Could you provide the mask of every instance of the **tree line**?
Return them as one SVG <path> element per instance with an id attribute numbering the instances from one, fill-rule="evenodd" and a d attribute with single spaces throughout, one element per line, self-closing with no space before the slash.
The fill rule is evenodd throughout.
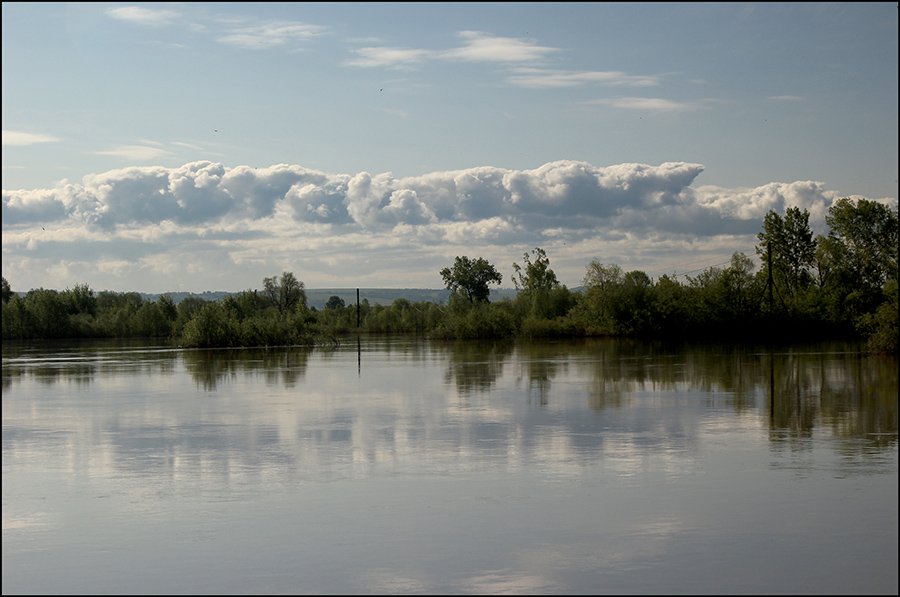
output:
<path id="1" fill-rule="evenodd" d="M 38 288 L 21 297 L 11 292 L 5 277 L 2 281 L 2 338 L 13 339 L 110 337 L 160 337 L 182 346 L 273 346 L 333 342 L 339 334 L 357 331 L 373 333 L 413 333 L 438 338 L 474 338 L 619 336 L 674 338 L 728 337 L 796 341 L 827 338 L 864 337 L 873 352 L 897 354 L 898 330 L 898 212 L 872 200 L 843 198 L 833 203 L 826 217 L 828 235 L 813 236 L 808 211 L 792 207 L 782 215 L 772 210 L 765 215 L 755 250 L 762 264 L 757 272 L 753 260 L 741 252 L 734 253 L 727 268 L 710 267 L 684 280 L 664 275 L 653 281 L 643 270 L 623 271 L 619 265 L 592 260 L 586 267 L 581 290 L 573 291 L 560 283 L 543 248 L 535 248 L 512 266 L 516 297 L 490 302 L 490 286 L 502 283 L 503 275 L 487 259 L 459 256 L 439 273 L 451 293 L 447 303 L 398 299 L 390 305 L 347 304 L 337 296 L 331 297 L 321 311 L 307 305 L 304 283 L 291 272 L 263 279 L 263 290 L 246 290 L 213 302 L 189 296 L 176 306 L 168 294 L 150 302 L 135 292 L 94 292 L 85 284 L 60 292 Z"/>

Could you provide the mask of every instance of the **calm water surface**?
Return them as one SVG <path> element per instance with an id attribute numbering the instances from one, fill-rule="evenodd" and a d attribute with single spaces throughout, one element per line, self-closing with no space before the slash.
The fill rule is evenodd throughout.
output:
<path id="1" fill-rule="evenodd" d="M 898 592 L 898 360 L 861 356 L 857 345 L 826 344 L 768 348 L 602 341 L 487 343 L 441 343 L 409 338 L 348 338 L 337 348 L 254 350 L 182 350 L 139 343 L 105 342 L 2 346 L 2 588 L 4 593 L 886 593 Z"/>

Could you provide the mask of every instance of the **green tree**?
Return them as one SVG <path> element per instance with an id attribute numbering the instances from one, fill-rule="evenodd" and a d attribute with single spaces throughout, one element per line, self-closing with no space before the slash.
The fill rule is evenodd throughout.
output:
<path id="1" fill-rule="evenodd" d="M 875 201 L 863 199 L 853 200 L 848 197 L 839 199 L 829 208 L 826 219 L 829 229 L 829 238 L 832 242 L 832 256 L 836 262 L 836 266 L 846 271 L 849 275 L 851 283 L 870 289 L 880 289 L 887 279 L 897 279 L 898 265 L 898 213 Z"/>
<path id="2" fill-rule="evenodd" d="M 445 283 L 446 287 L 454 293 L 462 296 L 470 303 L 488 302 L 490 291 L 488 286 L 492 283 L 500 284 L 503 276 L 496 270 L 494 266 L 484 259 L 480 258 L 473 260 L 465 256 L 457 256 L 453 267 L 441 269 L 440 273 Z"/>
<path id="3" fill-rule="evenodd" d="M 68 309 L 65 299 L 55 290 L 48 290 L 41 288 L 27 292 L 25 301 L 27 309 L 32 313 L 35 326 L 33 337 L 40 338 L 61 338 L 68 337 L 69 331 Z"/>
<path id="4" fill-rule="evenodd" d="M 299 307 L 305 308 L 307 304 L 307 300 L 303 281 L 298 281 L 292 272 L 284 272 L 279 280 L 275 277 L 270 277 L 264 278 L 264 290 L 273 305 L 281 312 L 286 312 L 294 310 Z"/>
<path id="5" fill-rule="evenodd" d="M 68 304 L 68 309 L 70 314 L 86 314 L 92 316 L 96 316 L 98 307 L 97 299 L 94 295 L 93 290 L 86 284 L 76 284 L 73 289 L 68 289 L 63 293 L 64 299 Z"/>
<path id="6" fill-rule="evenodd" d="M 345 307 L 345 301 L 337 295 L 331 295 L 325 304 L 324 307 L 331 310 Z"/>
<path id="7" fill-rule="evenodd" d="M 858 325 L 859 329 L 867 336 L 867 348 L 870 352 L 886 354 L 898 354 L 898 280 L 889 280 L 884 287 L 885 301 L 872 313 L 865 314 L 861 319 Z"/>
<path id="8" fill-rule="evenodd" d="M 222 305 L 216 302 L 205 302 L 199 311 L 185 324 L 182 339 L 182 345 L 193 347 L 217 347 L 232 346 L 239 343 L 237 330 Z"/>
<path id="9" fill-rule="evenodd" d="M 645 334 L 650 331 L 652 320 L 651 310 L 652 306 L 652 281 L 644 271 L 634 270 L 624 274 L 622 282 L 610 292 L 612 300 L 610 305 L 615 332 L 619 334 Z"/>
<path id="10" fill-rule="evenodd" d="M 36 337 L 36 331 L 37 325 L 33 314 L 31 313 L 26 305 L 25 300 L 14 293 L 8 302 L 2 302 L 2 338 L 7 339 L 24 339 Z"/>
<path id="11" fill-rule="evenodd" d="M 0 280 L 3 280 L 0 283 L 0 292 L 2 292 L 2 303 L 5 304 L 9 302 L 12 295 L 11 287 L 5 277 L 1 277 Z"/>
<path id="12" fill-rule="evenodd" d="M 884 283 L 897 279 L 898 231 L 897 212 L 877 202 L 864 199 L 840 198 L 830 207 L 825 219 L 830 229 L 827 237 L 819 237 L 819 247 L 816 256 L 820 266 L 821 303 L 819 307 L 823 318 L 840 325 L 853 325 L 859 329 L 861 318 L 876 311 L 885 300 Z"/>
<path id="13" fill-rule="evenodd" d="M 164 337 L 168 336 L 171 330 L 171 323 L 167 320 L 165 315 L 157 302 L 150 302 L 146 302 L 134 313 L 131 334 L 144 337 Z"/>
<path id="14" fill-rule="evenodd" d="M 558 288 L 560 284 L 555 273 L 549 266 L 549 259 L 543 249 L 536 248 L 531 251 L 535 259 L 530 258 L 528 253 L 523 254 L 524 267 L 514 262 L 512 265 L 514 270 L 513 281 L 516 289 L 520 291 L 518 299 L 525 305 L 528 313 L 533 317 L 544 318 L 550 317 L 555 315 L 550 299 L 551 291 Z"/>
<path id="15" fill-rule="evenodd" d="M 170 322 L 174 322 L 177 318 L 178 315 L 177 308 L 170 294 L 166 293 L 159 296 L 156 303 L 165 319 Z"/>
<path id="16" fill-rule="evenodd" d="M 181 329 L 197 314 L 201 311 L 201 310 L 208 302 L 201 298 L 193 296 L 187 296 L 178 303 L 177 308 L 178 318 L 176 328 Z"/>
<path id="17" fill-rule="evenodd" d="M 809 212 L 795 207 L 787 209 L 784 218 L 772 209 L 767 213 L 764 220 L 763 230 L 756 236 L 759 240 L 756 250 L 762 261 L 763 267 L 759 277 L 769 280 L 768 257 L 771 249 L 772 272 L 771 277 L 783 301 L 788 301 L 792 307 L 797 297 L 812 284 L 813 278 L 810 272 L 816 262 L 816 252 L 817 244 L 809 224 Z"/>
<path id="18" fill-rule="evenodd" d="M 657 281 L 652 290 L 653 330 L 658 333 L 670 336 L 674 335 L 683 336 L 694 328 L 697 311 L 694 306 L 693 301 L 694 295 L 692 290 L 667 275 L 663 275 Z"/>
<path id="19" fill-rule="evenodd" d="M 594 258 L 586 267 L 586 272 L 581 285 L 587 288 L 595 287 L 602 291 L 608 289 L 613 286 L 620 284 L 625 280 L 620 266 L 615 264 L 605 265 Z"/>

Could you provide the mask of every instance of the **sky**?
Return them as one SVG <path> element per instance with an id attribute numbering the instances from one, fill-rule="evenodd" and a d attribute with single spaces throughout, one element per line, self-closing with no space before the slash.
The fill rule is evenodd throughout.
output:
<path id="1" fill-rule="evenodd" d="M 591 260 L 683 280 L 709 266 L 724 267 L 735 251 L 753 256 L 765 213 L 797 206 L 808 211 L 814 233 L 827 233 L 824 215 L 837 197 L 862 197 L 898 207 L 898 3 L 271 3 L 2 3 L 2 273 L 14 290 L 74 288 L 154 293 L 261 289 L 263 278 L 290 271 L 309 288 L 443 288 L 440 272 L 459 256 L 488 259 L 511 288 L 513 265 L 540 246 L 562 284 L 578 287 Z"/>

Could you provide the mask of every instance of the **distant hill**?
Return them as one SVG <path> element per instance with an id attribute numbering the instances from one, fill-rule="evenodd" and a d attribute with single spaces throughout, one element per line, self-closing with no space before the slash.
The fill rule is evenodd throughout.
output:
<path id="1" fill-rule="evenodd" d="M 380 304 L 386 306 L 391 305 L 396 299 L 403 298 L 413 302 L 422 302 L 445 303 L 449 300 L 450 291 L 446 289 L 387 288 L 386 288 L 360 288 L 359 293 L 360 301 L 367 299 L 370 305 Z M 328 299 L 332 296 L 337 296 L 344 300 L 346 305 L 355 304 L 357 299 L 356 288 L 334 288 L 332 289 L 306 289 L 307 300 L 310 307 L 323 308 Z M 490 297 L 492 301 L 497 301 L 507 297 L 514 298 L 518 292 L 514 289 L 491 289 Z"/>
<path id="2" fill-rule="evenodd" d="M 446 289 L 386 288 L 359 288 L 359 294 L 360 300 L 367 299 L 370 305 L 380 304 L 389 307 L 397 298 L 404 298 L 412 302 L 423 302 L 446 303 L 449 297 L 450 291 Z M 308 306 L 323 309 L 325 304 L 331 296 L 339 296 L 348 306 L 355 304 L 357 299 L 357 288 L 332 288 L 320 289 L 306 288 Z M 180 303 L 185 297 L 194 297 L 209 301 L 217 301 L 230 294 L 238 294 L 224 291 L 208 291 L 201 293 L 177 292 L 168 293 L 176 304 Z M 492 301 L 497 301 L 507 297 L 515 298 L 517 290 L 509 288 L 491 289 L 490 297 Z M 154 301 L 162 294 L 150 294 L 140 293 L 143 298 Z"/>
<path id="3" fill-rule="evenodd" d="M 177 306 L 184 298 L 192 297 L 199 298 L 206 301 L 217 301 L 231 294 L 238 294 L 236 293 L 221 291 L 206 291 L 201 293 L 181 292 L 172 292 L 155 294 L 139 293 L 142 297 L 151 301 L 155 301 L 163 294 L 169 294 Z"/>

